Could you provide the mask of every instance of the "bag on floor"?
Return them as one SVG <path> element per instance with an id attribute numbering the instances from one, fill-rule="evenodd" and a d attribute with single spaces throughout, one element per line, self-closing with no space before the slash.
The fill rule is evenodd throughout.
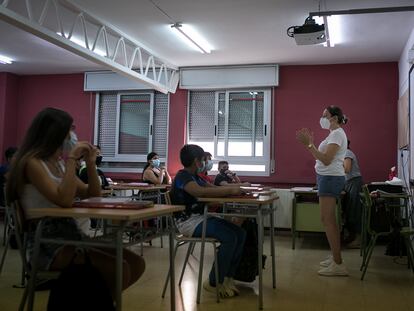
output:
<path id="1" fill-rule="evenodd" d="M 241 260 L 236 272 L 234 279 L 239 281 L 246 282 L 253 282 L 258 274 L 258 228 L 256 220 L 249 219 L 244 221 L 241 227 L 246 231 L 246 239 L 243 251 Z M 262 261 L 264 270 L 266 257 L 267 256 L 263 255 Z"/>
<path id="2" fill-rule="evenodd" d="M 75 255 L 68 266 L 63 270 L 51 289 L 47 307 L 47 311 L 89 311 L 93 310 L 106 311 L 114 311 L 115 309 L 110 290 L 107 286 L 105 281 L 99 271 L 92 264 L 89 256 L 85 252 L 84 259 L 84 263 L 80 264 L 75 263 Z"/>

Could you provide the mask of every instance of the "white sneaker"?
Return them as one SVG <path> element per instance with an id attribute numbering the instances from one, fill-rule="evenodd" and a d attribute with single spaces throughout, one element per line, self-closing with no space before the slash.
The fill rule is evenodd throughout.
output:
<path id="1" fill-rule="evenodd" d="M 223 286 L 227 288 L 228 288 L 233 291 L 236 296 L 238 296 L 240 293 L 239 289 L 236 286 L 233 278 L 225 277 L 224 280 Z"/>
<path id="2" fill-rule="evenodd" d="M 328 267 L 333 261 L 333 256 L 331 255 L 329 255 L 326 259 L 320 262 L 319 265 L 322 267 Z"/>
<path id="3" fill-rule="evenodd" d="M 344 263 L 342 262 L 341 264 L 337 265 L 333 260 L 330 265 L 328 267 L 324 267 L 319 270 L 318 273 L 319 275 L 324 276 L 348 276 L 349 274 L 347 269 Z"/>

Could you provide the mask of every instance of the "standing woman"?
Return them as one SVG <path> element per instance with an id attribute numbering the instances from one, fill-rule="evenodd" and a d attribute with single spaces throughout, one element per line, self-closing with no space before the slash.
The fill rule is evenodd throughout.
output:
<path id="1" fill-rule="evenodd" d="M 84 198 L 101 195 L 101 188 L 95 165 L 97 149 L 87 142 L 77 142 L 75 133 L 71 130 L 73 121 L 72 117 L 64 111 L 52 108 L 46 108 L 37 114 L 31 124 L 12 164 L 6 188 L 7 199 L 9 204 L 17 200 L 26 212 L 33 208 L 45 208 L 52 207 L 71 208 L 75 197 Z M 38 263 L 40 269 L 53 270 L 61 270 L 69 264 L 75 253 L 75 247 L 45 243 L 41 245 Z M 81 231 L 77 222 L 72 218 L 46 218 L 42 230 L 42 236 L 46 238 L 80 240 L 86 237 Z M 105 249 L 90 249 L 88 253 L 92 263 L 101 273 L 109 289 L 115 292 L 115 257 L 113 251 Z M 145 262 L 141 257 L 128 250 L 124 250 L 123 274 L 123 288 L 130 286 L 141 276 L 145 268 Z M 76 175 L 76 163 L 81 157 L 85 160 L 88 177 L 88 184 L 84 184 Z M 28 238 L 28 250 L 31 258 L 34 244 L 34 232 L 31 231 Z M 61 158 L 64 154 L 67 159 L 65 163 Z"/>
<path id="2" fill-rule="evenodd" d="M 322 128 L 331 131 L 326 139 L 321 142 L 318 148 L 315 147 L 313 140 L 313 134 L 307 127 L 297 131 L 296 136 L 299 141 L 304 145 L 316 160 L 315 169 L 317 176 L 318 194 L 321 213 L 321 220 L 325 228 L 326 234 L 332 253 L 328 258 L 320 263 L 321 268 L 318 272 L 319 275 L 326 276 L 347 276 L 348 272 L 341 256 L 340 234 L 336 219 L 336 202 L 344 188 L 345 184 L 345 179 L 344 160 L 347 149 L 347 137 L 341 126 L 347 123 L 347 119 L 340 108 L 335 106 L 329 106 L 323 112 L 320 122 Z"/>
<path id="3" fill-rule="evenodd" d="M 171 184 L 171 178 L 168 172 L 165 167 L 162 167 L 159 158 L 158 153 L 152 152 L 147 155 L 147 163 L 143 171 L 143 182 L 145 182 L 156 185 L 167 184 Z"/>

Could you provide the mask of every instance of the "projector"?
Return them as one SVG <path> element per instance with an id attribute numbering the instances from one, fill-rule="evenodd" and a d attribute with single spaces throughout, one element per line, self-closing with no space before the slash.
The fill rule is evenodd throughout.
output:
<path id="1" fill-rule="evenodd" d="M 325 26 L 324 24 L 320 25 L 315 23 L 314 18 L 308 17 L 305 21 L 304 26 L 292 26 L 287 29 L 287 35 L 295 39 L 297 45 L 309 45 L 318 44 L 326 42 Z"/>

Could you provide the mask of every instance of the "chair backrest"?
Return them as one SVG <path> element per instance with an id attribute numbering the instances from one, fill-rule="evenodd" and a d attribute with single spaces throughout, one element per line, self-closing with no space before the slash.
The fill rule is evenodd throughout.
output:
<path id="1" fill-rule="evenodd" d="M 366 230 L 368 234 L 372 234 L 374 233 L 371 227 L 371 211 L 373 204 L 370 192 L 368 186 L 366 184 L 362 186 L 362 194 L 363 192 L 362 198 L 362 202 L 364 209 L 363 218 L 364 216 L 363 222 L 365 225 Z"/>
<path id="2" fill-rule="evenodd" d="M 165 204 L 170 205 L 172 204 L 171 200 L 170 191 L 171 190 L 167 191 L 164 193 L 165 203 Z"/>

